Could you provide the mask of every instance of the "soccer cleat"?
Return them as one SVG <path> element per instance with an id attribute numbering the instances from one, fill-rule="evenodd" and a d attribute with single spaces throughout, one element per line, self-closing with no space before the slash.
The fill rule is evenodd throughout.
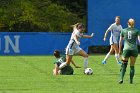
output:
<path id="1" fill-rule="evenodd" d="M 120 79 L 119 84 L 122 84 L 123 82 L 123 80 L 121 80 Z"/>
<path id="2" fill-rule="evenodd" d="M 102 61 L 102 64 L 105 65 L 106 63 L 106 61 Z"/>
<path id="3" fill-rule="evenodd" d="M 118 62 L 119 65 L 123 64 L 121 63 L 123 62 Z"/>
<path id="4" fill-rule="evenodd" d="M 130 84 L 133 84 L 133 80 L 130 80 Z"/>

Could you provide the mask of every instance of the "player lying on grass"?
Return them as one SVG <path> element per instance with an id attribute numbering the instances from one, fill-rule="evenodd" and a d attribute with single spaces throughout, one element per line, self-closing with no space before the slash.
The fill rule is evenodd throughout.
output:
<path id="1" fill-rule="evenodd" d="M 112 24 L 107 30 L 104 36 L 104 39 L 102 40 L 106 41 L 106 38 L 109 31 L 111 32 L 110 41 L 110 46 L 111 46 L 110 50 L 107 54 L 103 61 L 102 60 L 102 64 L 106 64 L 107 59 L 111 56 L 110 55 L 114 53 L 115 50 L 115 57 L 119 65 L 120 64 L 122 63 L 119 61 L 119 53 L 118 42 L 118 38 L 122 29 L 122 26 L 120 24 L 120 18 L 121 17 L 117 16 L 115 18 L 115 23 Z"/>
<path id="2" fill-rule="evenodd" d="M 68 65 L 60 70 L 59 71 L 59 67 L 62 63 L 66 62 L 66 58 L 63 56 L 61 56 L 59 51 L 57 50 L 54 51 L 54 55 L 56 59 L 57 60 L 53 63 L 55 64 L 55 68 L 53 70 L 53 75 L 60 75 L 58 74 L 67 75 L 72 75 L 74 71 L 72 67 L 69 65 Z M 81 68 L 81 67 L 76 65 L 73 61 L 72 59 L 71 62 L 75 67 L 76 68 Z"/>
<path id="3" fill-rule="evenodd" d="M 72 34 L 69 42 L 66 49 L 66 63 L 61 64 L 59 68 L 61 69 L 66 66 L 70 64 L 71 61 L 74 54 L 77 54 L 83 57 L 84 57 L 84 68 L 85 70 L 88 66 L 88 55 L 83 49 L 79 47 L 80 45 L 80 39 L 81 37 L 86 38 L 92 38 L 94 34 L 93 33 L 90 35 L 83 35 L 83 33 L 85 29 L 85 28 L 84 24 L 80 23 L 78 23 L 73 27 L 73 31 L 74 30 Z"/>
<path id="4" fill-rule="evenodd" d="M 134 67 L 136 60 L 136 59 L 138 55 L 138 50 L 136 42 L 137 39 L 137 37 L 140 44 L 140 31 L 138 29 L 134 28 L 135 22 L 135 20 L 133 19 L 129 19 L 128 22 L 128 28 L 126 28 L 122 30 L 120 36 L 121 34 L 119 44 L 119 55 L 121 52 L 122 46 L 122 42 L 124 39 L 124 46 L 122 56 L 122 60 L 123 62 L 121 68 L 120 75 L 120 79 L 119 84 L 122 84 L 123 83 L 123 79 L 125 74 L 128 62 L 129 57 L 130 59 L 130 84 L 134 83 L 133 82 L 133 78 L 135 73 L 135 69 Z"/>

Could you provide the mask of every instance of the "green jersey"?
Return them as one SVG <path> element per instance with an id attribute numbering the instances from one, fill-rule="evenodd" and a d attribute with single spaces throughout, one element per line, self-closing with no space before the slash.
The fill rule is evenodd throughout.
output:
<path id="1" fill-rule="evenodd" d="M 69 65 L 67 65 L 67 66 L 61 69 L 61 74 L 64 75 L 72 75 L 74 71 L 73 72 L 73 68 Z M 59 67 L 63 62 L 66 62 L 66 58 L 64 57 L 60 57 L 59 59 L 58 57 L 54 63 L 55 64 Z"/>
<path id="2" fill-rule="evenodd" d="M 140 33 L 138 29 L 134 28 L 132 28 L 128 27 L 128 28 L 123 29 L 121 32 L 120 36 L 124 37 L 124 46 L 123 50 L 137 50 L 137 46 L 136 41 L 139 34 L 140 36 Z"/>

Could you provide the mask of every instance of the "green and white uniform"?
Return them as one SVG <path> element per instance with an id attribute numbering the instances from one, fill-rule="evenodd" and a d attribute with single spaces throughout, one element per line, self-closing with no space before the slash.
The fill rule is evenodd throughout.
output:
<path id="1" fill-rule="evenodd" d="M 124 37 L 124 42 L 123 55 L 122 53 L 123 57 L 127 58 L 126 57 L 134 56 L 132 57 L 137 57 L 138 55 L 138 50 L 136 42 L 138 35 L 140 35 L 140 33 L 138 29 L 134 28 L 127 27 L 129 28 L 126 28 L 122 30 L 120 35 L 123 37 Z"/>
<path id="2" fill-rule="evenodd" d="M 65 67 L 61 69 L 61 73 L 59 74 L 66 75 L 72 75 L 74 71 L 72 67 L 69 65 L 65 66 Z M 60 57 L 59 59 L 58 57 L 54 63 L 55 64 L 59 67 L 62 63 L 66 62 L 66 58 L 64 57 Z"/>

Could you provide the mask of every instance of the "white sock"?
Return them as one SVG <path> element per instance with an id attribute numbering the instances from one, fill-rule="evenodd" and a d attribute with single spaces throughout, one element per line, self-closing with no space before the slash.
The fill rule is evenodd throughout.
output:
<path id="1" fill-rule="evenodd" d="M 66 66 L 67 66 L 66 62 L 62 63 L 59 67 L 59 69 L 61 69 L 65 67 Z"/>
<path id="2" fill-rule="evenodd" d="M 104 59 L 105 62 L 110 56 L 109 52 Z"/>
<path id="3" fill-rule="evenodd" d="M 84 68 L 85 70 L 88 66 L 88 57 L 84 58 Z"/>
<path id="4" fill-rule="evenodd" d="M 119 62 L 119 54 L 115 54 L 116 61 Z"/>

